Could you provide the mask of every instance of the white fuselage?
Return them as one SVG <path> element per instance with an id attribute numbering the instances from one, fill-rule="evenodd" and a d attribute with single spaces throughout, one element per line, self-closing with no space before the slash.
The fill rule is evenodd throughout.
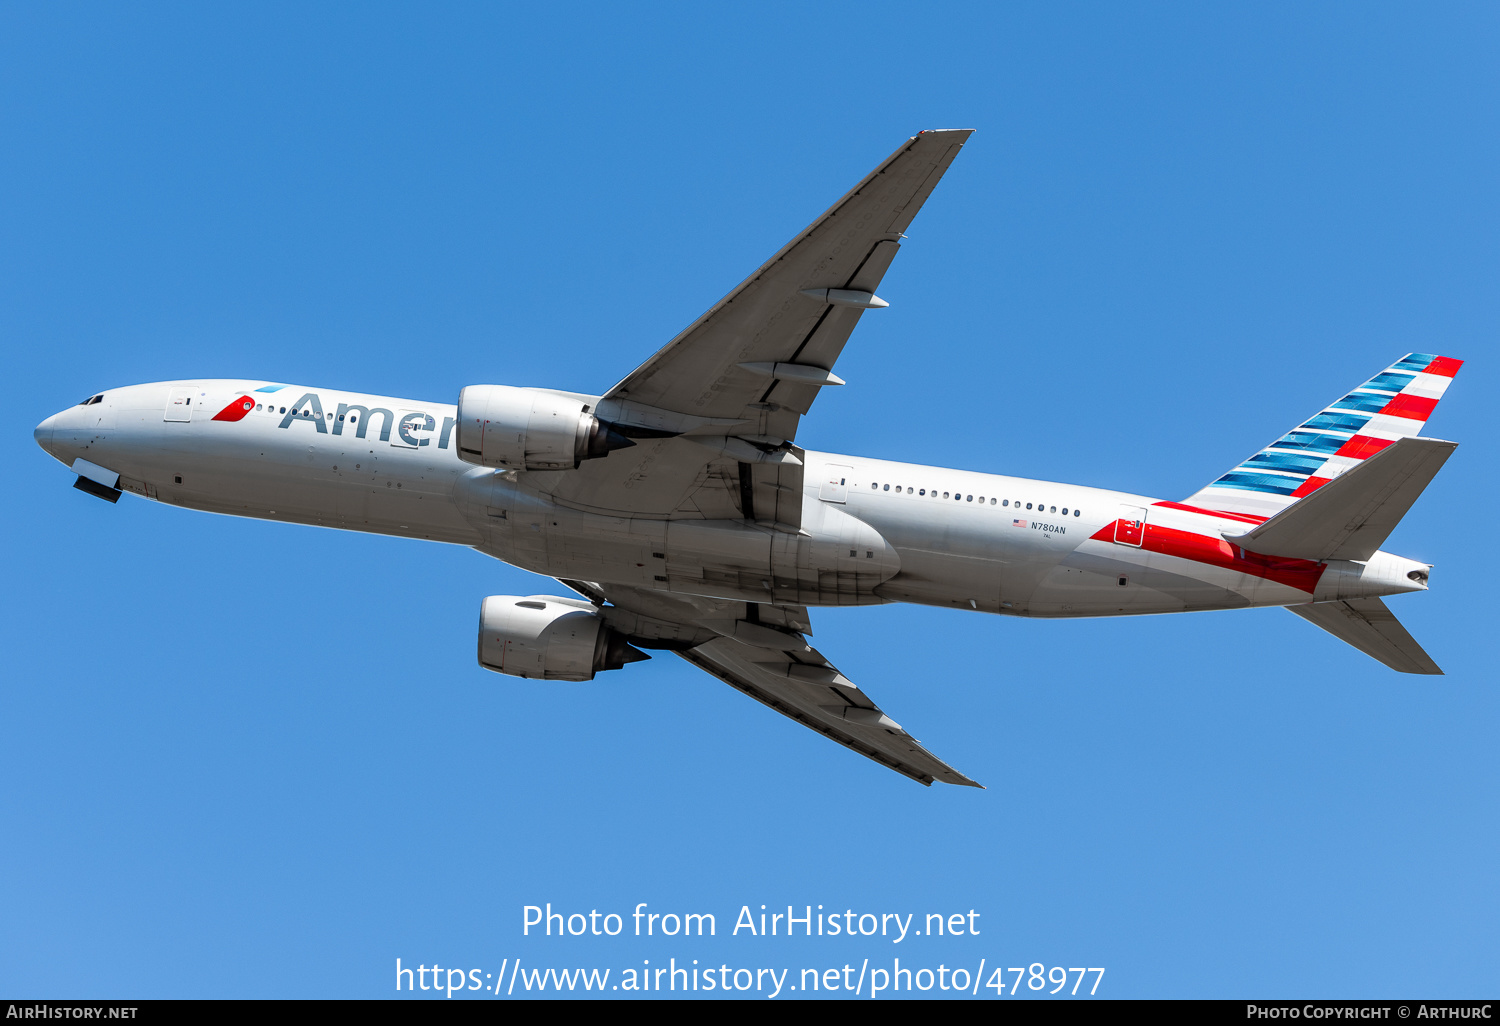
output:
<path id="1" fill-rule="evenodd" d="M 161 502 L 221 513 L 469 545 L 537 574 L 721 598 L 820 605 L 907 602 L 1043 617 L 1114 615 L 1289 604 L 1425 590 L 1425 580 L 1407 576 L 1426 565 L 1381 552 L 1365 562 L 1278 560 L 1243 552 L 1221 537 L 1242 532 L 1257 521 L 1123 492 L 806 451 L 801 533 L 789 536 L 743 521 L 681 521 L 579 509 L 553 499 L 545 484 L 559 475 L 479 468 L 458 458 L 453 405 L 243 380 L 201 380 L 149 384 L 110 390 L 99 403 L 66 409 L 37 427 L 37 442 L 67 465 L 80 458 L 120 474 L 119 487 Z M 242 394 L 256 403 L 233 420 L 213 419 Z"/>

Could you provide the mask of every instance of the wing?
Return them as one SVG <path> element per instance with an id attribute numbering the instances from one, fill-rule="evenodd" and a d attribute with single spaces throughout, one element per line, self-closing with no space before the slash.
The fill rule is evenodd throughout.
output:
<path id="1" fill-rule="evenodd" d="M 606 622 L 641 647 L 667 648 L 743 693 L 852 750 L 928 786 L 936 780 L 958 785 L 981 786 L 930 753 L 810 645 L 802 634 L 809 630 L 807 609 L 686 597 L 611 585 L 568 581 L 562 583 L 599 604 Z"/>
<path id="2" fill-rule="evenodd" d="M 926 131 L 912 138 L 774 256 L 602 398 L 595 412 L 638 444 L 539 483 L 559 499 L 587 508 L 638 513 L 698 515 L 700 506 L 729 511 L 709 514 L 797 524 L 775 514 L 775 490 L 788 488 L 801 498 L 800 460 L 792 444 L 801 415 L 807 412 L 821 388 L 842 383 L 831 370 L 864 310 L 887 305 L 874 295 L 908 227 L 971 131 Z"/>
<path id="3" fill-rule="evenodd" d="M 629 401 L 697 416 L 748 421 L 767 429 L 756 433 L 794 438 L 799 414 L 805 413 L 824 384 L 839 383 L 827 377 L 850 334 L 896 254 L 901 236 L 971 132 L 961 130 L 925 132 L 911 139 L 774 256 L 679 335 L 607 393 L 604 399 Z"/>

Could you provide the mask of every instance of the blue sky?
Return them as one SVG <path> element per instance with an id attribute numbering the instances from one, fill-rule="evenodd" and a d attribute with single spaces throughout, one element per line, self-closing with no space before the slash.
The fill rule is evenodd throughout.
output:
<path id="1" fill-rule="evenodd" d="M 10 490 L 0 629 L 8 669 L 0 678 L 0 992 L 20 996 L 387 996 L 395 965 L 628 967 L 668 961 L 800 968 L 870 964 L 1104 966 L 1109 997 L 1493 995 L 1500 854 L 1492 588 L 1481 546 L 1494 503 L 1497 258 L 1497 10 L 1487 5 L 1294 4 L 838 5 L 3 5 L 0 18 L 0 330 L 12 369 L 0 453 Z M 212 516 L 125 498 L 114 508 L 85 496 L 29 436 L 46 415 L 108 386 L 197 375 L 256 377 L 446 401 L 478 381 L 603 391 L 705 309 L 917 129 L 976 128 L 881 288 L 892 307 L 864 319 L 798 440 L 815 448 L 1183 497 L 1393 360 L 1415 349 L 1469 360 L 1427 430 L 1463 445 L 1386 547 L 1435 564 L 1432 593 L 1390 603 L 1449 676 L 1401 677 L 1282 610 L 1046 623 L 904 606 L 815 612 L 816 644 L 929 747 L 990 789 L 921 788 L 797 727 L 666 654 L 584 685 L 526 683 L 477 668 L 472 634 L 483 595 L 548 591 L 548 582 L 463 549 Z M 725 936 L 742 904 L 880 913 L 980 912 L 980 936 L 888 940 Z M 715 912 L 713 940 L 522 937 L 522 906 L 550 902 L 560 910 Z"/>

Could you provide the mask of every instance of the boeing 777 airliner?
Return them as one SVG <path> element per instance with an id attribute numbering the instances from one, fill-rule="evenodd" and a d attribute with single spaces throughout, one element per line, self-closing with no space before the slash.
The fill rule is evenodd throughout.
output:
<path id="1" fill-rule="evenodd" d="M 1192 495 L 1179 500 L 805 450 L 794 442 L 800 422 L 822 389 L 843 384 L 833 366 L 860 317 L 887 304 L 875 294 L 915 215 L 966 141 L 969 131 L 927 131 L 909 141 L 686 330 L 602 396 L 504 385 L 469 385 L 452 405 L 267 381 L 190 379 L 107 389 L 37 426 L 37 443 L 77 474 L 76 487 L 114 503 L 123 492 L 206 511 L 457 543 L 560 582 L 575 595 L 493 596 L 483 600 L 477 641 L 480 666 L 522 678 L 583 681 L 666 649 L 823 735 L 915 780 L 979 786 L 925 749 L 807 641 L 810 606 L 910 602 L 1029 617 L 1081 617 L 1281 605 L 1402 673 L 1442 672 L 1385 607 L 1382 597 L 1427 589 L 1429 566 L 1379 548 L 1456 446 L 1419 434 L 1461 363 L 1440 355 L 1409 353 Z"/>

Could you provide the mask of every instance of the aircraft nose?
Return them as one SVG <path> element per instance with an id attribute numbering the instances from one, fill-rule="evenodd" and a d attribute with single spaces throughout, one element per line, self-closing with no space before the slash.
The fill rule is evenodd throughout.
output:
<path id="1" fill-rule="evenodd" d="M 56 456 L 53 443 L 57 420 L 60 414 L 54 414 L 41 422 L 34 430 L 34 438 L 39 446 L 50 455 Z"/>

